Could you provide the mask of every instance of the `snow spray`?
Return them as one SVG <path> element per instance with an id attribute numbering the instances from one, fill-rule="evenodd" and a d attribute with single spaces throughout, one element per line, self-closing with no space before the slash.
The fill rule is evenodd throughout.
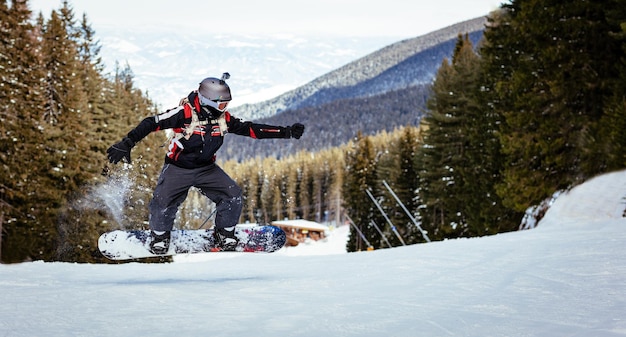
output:
<path id="1" fill-rule="evenodd" d="M 91 207 L 100 209 L 110 214 L 119 225 L 123 227 L 125 216 L 124 212 L 126 203 L 129 199 L 129 195 L 134 185 L 134 179 L 129 175 L 130 170 L 125 163 L 123 169 L 112 173 L 106 170 L 107 179 L 104 183 L 96 185 L 89 194 L 89 198 L 92 202 Z"/>
<path id="2" fill-rule="evenodd" d="M 125 201 L 128 199 L 128 195 L 133 185 L 133 181 L 129 178 L 128 174 L 125 174 L 109 178 L 104 184 L 97 186 L 93 193 L 93 197 L 100 199 L 106 208 L 107 211 L 111 214 L 115 221 L 122 225 L 123 222 L 125 205 Z"/>

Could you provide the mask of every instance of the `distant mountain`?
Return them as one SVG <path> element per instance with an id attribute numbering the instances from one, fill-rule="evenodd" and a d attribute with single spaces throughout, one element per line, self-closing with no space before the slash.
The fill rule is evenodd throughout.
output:
<path id="1" fill-rule="evenodd" d="M 422 36 L 397 42 L 349 63 L 291 91 L 272 99 L 257 104 L 248 104 L 232 109 L 232 113 L 247 119 L 257 119 L 272 116 L 283 111 L 313 106 L 317 106 L 340 99 L 371 96 L 394 90 L 431 82 L 443 58 L 451 56 L 453 48 L 448 48 L 450 43 L 454 44 L 459 33 L 471 33 L 472 42 L 476 43 L 481 36 L 486 22 L 486 17 L 480 17 L 450 26 Z"/>
<path id="2" fill-rule="evenodd" d="M 229 84 L 233 90 L 234 97 L 233 106 L 262 101 L 276 96 L 306 83 L 319 76 L 392 42 L 389 38 L 341 38 L 305 37 L 284 35 L 276 36 L 238 35 L 218 35 L 201 31 L 191 34 L 169 29 L 151 27 L 130 32 L 125 28 L 110 28 L 97 32 L 102 46 L 101 54 L 108 71 L 114 71 L 116 62 L 123 66 L 128 62 L 135 76 L 135 85 L 145 91 L 164 109 L 175 106 L 181 98 L 197 87 L 199 82 L 206 76 L 221 76 L 222 72 L 228 71 L 232 75 Z"/>
<path id="3" fill-rule="evenodd" d="M 102 55 L 108 70 L 112 71 L 116 62 L 129 64 L 134 73 L 136 86 L 142 89 L 164 109 L 175 106 L 181 97 L 197 87 L 199 81 L 206 76 L 219 76 L 224 70 L 232 74 L 229 84 L 233 91 L 234 101 L 230 111 L 237 117 L 271 124 L 288 125 L 301 121 L 308 127 L 301 141 L 266 140 L 258 142 L 241 137 L 229 136 L 219 155 L 221 159 L 244 159 L 253 156 L 283 156 L 299 150 L 313 151 L 343 144 L 352 138 L 360 131 L 367 135 L 405 125 L 417 125 L 424 111 L 430 85 L 443 59 L 451 56 L 458 34 L 470 33 L 471 42 L 477 43 L 481 39 L 486 17 L 481 17 L 453 25 L 422 36 L 397 42 L 384 38 L 354 38 L 332 39 L 285 36 L 264 37 L 252 35 L 213 35 L 201 32 L 191 35 L 175 31 L 152 28 L 130 32 L 110 28 L 97 34 L 101 37 Z M 260 101 L 254 104 L 239 104 Z"/>
<path id="4" fill-rule="evenodd" d="M 270 100 L 255 104 L 244 105 L 230 110 L 235 116 L 268 124 L 285 125 L 301 122 L 306 125 L 306 132 L 300 141 L 269 140 L 251 141 L 242 137 L 229 136 L 219 155 L 221 159 L 243 160 L 255 156 L 270 156 L 281 157 L 302 150 L 314 151 L 346 143 L 360 131 L 367 136 L 384 130 L 389 131 L 405 125 L 418 125 L 425 110 L 431 84 L 440 65 L 445 58 L 451 58 L 458 35 L 467 33 L 473 44 L 477 46 L 483 34 L 486 16 L 456 24 L 423 36 L 397 42 L 341 67 L 318 78 L 309 83 Z"/>

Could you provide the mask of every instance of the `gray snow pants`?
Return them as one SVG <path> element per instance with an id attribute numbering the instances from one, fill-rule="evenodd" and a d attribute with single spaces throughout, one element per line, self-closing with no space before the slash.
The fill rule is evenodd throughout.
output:
<path id="1" fill-rule="evenodd" d="M 188 191 L 192 186 L 198 188 L 202 194 L 210 199 L 216 204 L 215 227 L 222 228 L 237 225 L 242 209 L 242 190 L 220 167 L 214 164 L 205 167 L 193 169 L 181 168 L 171 164 L 165 164 L 160 175 L 149 206 L 150 214 L 149 223 L 151 230 L 162 231 L 168 231 L 172 230 L 178 209 L 187 197 Z"/>

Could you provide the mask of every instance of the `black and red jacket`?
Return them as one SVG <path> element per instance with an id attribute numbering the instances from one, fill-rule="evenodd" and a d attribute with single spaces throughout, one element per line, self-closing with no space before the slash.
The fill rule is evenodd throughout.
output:
<path id="1" fill-rule="evenodd" d="M 192 122 L 192 113 L 196 114 L 201 124 L 195 127 L 192 133 L 186 137 L 174 137 L 170 142 L 165 160 L 166 163 L 170 163 L 183 168 L 196 168 L 212 164 L 215 160 L 215 155 L 223 143 L 226 132 L 258 139 L 269 138 L 290 138 L 290 133 L 286 127 L 266 125 L 241 120 L 231 115 L 228 111 L 224 112 L 222 125 L 221 127 L 218 119 L 212 119 L 207 112 L 200 107 L 198 96 L 196 92 L 192 92 L 188 97 L 189 103 L 152 117 L 148 117 L 141 121 L 139 125 L 128 133 L 128 137 L 136 143 L 152 132 L 161 130 L 172 129 L 175 133 L 179 133 L 188 128 Z M 225 122 L 227 129 L 222 131 Z"/>

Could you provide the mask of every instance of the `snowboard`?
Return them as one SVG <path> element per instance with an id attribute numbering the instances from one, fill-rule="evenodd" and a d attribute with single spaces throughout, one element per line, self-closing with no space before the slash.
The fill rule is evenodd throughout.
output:
<path id="1" fill-rule="evenodd" d="M 107 258 L 113 260 L 124 260 L 163 256 L 170 256 L 178 254 L 190 254 L 204 252 L 212 252 L 216 247 L 213 235 L 213 229 L 200 229 L 196 230 L 172 230 L 170 245 L 167 254 L 157 255 L 149 251 L 150 235 L 150 230 L 116 230 L 104 233 L 99 237 L 98 246 L 101 253 Z M 283 230 L 278 227 L 270 225 L 253 225 L 236 225 L 235 234 L 240 240 L 235 252 L 271 253 L 277 251 L 286 244 L 286 235 Z"/>

